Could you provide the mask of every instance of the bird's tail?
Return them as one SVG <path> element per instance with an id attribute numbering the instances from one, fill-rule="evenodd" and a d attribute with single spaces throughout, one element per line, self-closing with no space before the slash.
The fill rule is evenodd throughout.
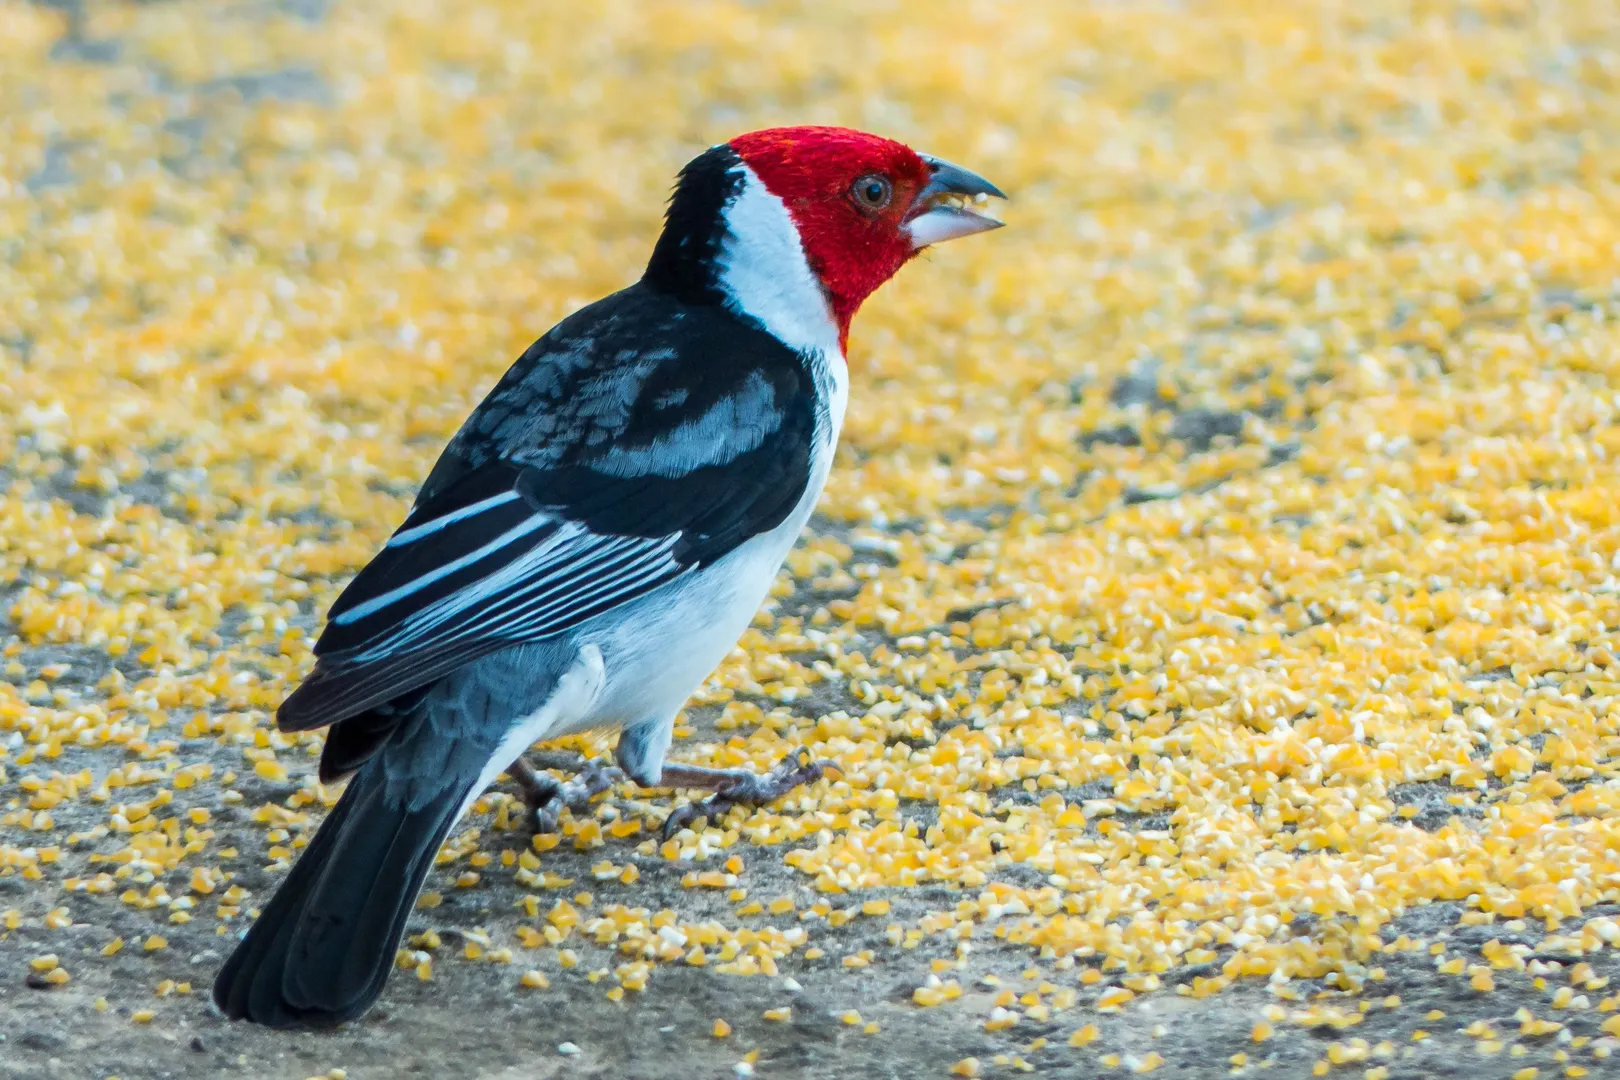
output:
<path id="1" fill-rule="evenodd" d="M 476 778 L 467 777 L 421 807 L 388 791 L 382 760 L 373 760 L 359 771 L 273 897 L 218 974 L 213 989 L 214 1001 L 226 1016 L 276 1027 L 341 1023 L 362 1015 L 381 993 L 420 887 Z"/>

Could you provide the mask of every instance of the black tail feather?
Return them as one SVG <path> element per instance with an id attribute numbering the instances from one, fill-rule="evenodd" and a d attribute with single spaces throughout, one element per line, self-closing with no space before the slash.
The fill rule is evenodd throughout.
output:
<path id="1" fill-rule="evenodd" d="M 374 761 L 356 775 L 315 836 L 216 978 L 213 999 L 226 1016 L 276 1027 L 341 1023 L 363 1014 L 380 994 L 419 890 L 472 782 L 467 780 L 419 809 L 392 800 L 385 789 L 382 762 Z"/>
<path id="2" fill-rule="evenodd" d="M 338 722 L 329 728 L 319 764 L 319 778 L 322 783 L 332 783 L 357 769 L 373 756 L 402 723 L 402 715 L 387 704 Z"/>

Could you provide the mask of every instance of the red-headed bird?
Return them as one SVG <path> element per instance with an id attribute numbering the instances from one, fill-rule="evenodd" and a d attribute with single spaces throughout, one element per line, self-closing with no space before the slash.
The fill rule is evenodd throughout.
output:
<path id="1" fill-rule="evenodd" d="M 537 741 L 601 726 L 618 726 L 617 768 L 641 786 L 710 789 L 714 795 L 671 817 L 669 827 L 737 805 L 761 805 L 820 775 L 822 765 L 790 759 L 769 774 L 666 763 L 675 714 L 745 630 L 819 497 L 835 452 L 849 387 L 844 351 L 850 321 L 863 301 L 925 246 L 997 227 L 973 203 L 1003 194 L 984 178 L 891 140 L 839 127 L 793 127 L 756 131 L 705 151 L 683 169 L 642 280 L 569 316 L 529 347 L 461 427 L 425 481 L 408 518 L 333 605 L 309 676 L 277 711 L 284 732 L 331 726 L 319 765 L 322 783 L 353 774 L 343 795 L 215 980 L 214 1000 L 226 1016 L 279 1026 L 358 1018 L 380 994 L 423 880 L 452 824 L 502 771 L 512 772 L 543 825 L 612 782 L 619 770 L 595 767 L 567 785 L 535 772 L 520 755 Z"/>

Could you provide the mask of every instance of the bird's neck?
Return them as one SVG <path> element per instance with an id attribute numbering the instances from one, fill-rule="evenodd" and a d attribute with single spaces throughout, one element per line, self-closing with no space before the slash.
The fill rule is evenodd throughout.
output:
<path id="1" fill-rule="evenodd" d="M 719 146 L 693 161 L 682 174 L 666 223 L 643 280 L 649 286 L 690 303 L 716 303 L 755 323 L 796 351 L 842 357 L 854 305 L 842 305 L 829 296 L 807 259 L 797 228 L 787 207 L 729 147 Z"/>
<path id="2" fill-rule="evenodd" d="M 744 179 L 738 194 L 725 210 L 726 229 L 717 254 L 717 282 L 729 310 L 758 320 L 768 332 L 797 350 L 842 354 L 847 330 L 807 258 L 796 226 L 783 200 L 771 193 L 746 165 L 742 166 Z"/>

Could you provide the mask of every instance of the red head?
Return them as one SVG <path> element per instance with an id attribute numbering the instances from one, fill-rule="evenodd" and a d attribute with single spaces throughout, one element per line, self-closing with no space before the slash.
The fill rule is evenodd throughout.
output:
<path id="1" fill-rule="evenodd" d="M 840 348 L 859 305 L 918 251 L 929 244 L 998 227 L 1001 223 L 972 209 L 971 200 L 981 196 L 1005 197 L 994 185 L 969 171 L 917 152 L 896 141 L 844 128 L 805 126 L 762 130 L 738 137 L 697 157 L 684 168 L 644 281 L 692 302 L 723 302 L 800 344 L 817 337 L 812 324 L 833 318 Z"/>
<path id="2" fill-rule="evenodd" d="M 841 331 L 847 333 L 848 323 L 861 303 L 926 244 L 999 226 L 999 222 L 961 207 L 960 199 L 977 195 L 1003 196 L 992 184 L 962 169 L 925 156 L 896 141 L 843 127 L 800 126 L 760 130 L 734 138 L 729 145 L 772 194 L 783 200 L 797 227 L 806 257 L 828 295 Z"/>

